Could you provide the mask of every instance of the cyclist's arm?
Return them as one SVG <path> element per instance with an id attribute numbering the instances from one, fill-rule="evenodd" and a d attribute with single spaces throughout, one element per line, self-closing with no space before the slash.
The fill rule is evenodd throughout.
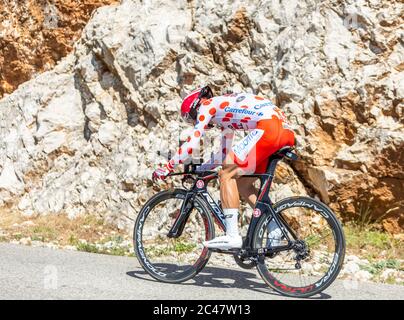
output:
<path id="1" fill-rule="evenodd" d="M 167 167 L 172 171 L 177 165 L 182 163 L 189 159 L 192 155 L 193 150 L 199 148 L 201 138 L 204 134 L 207 127 L 214 114 L 213 112 L 208 112 L 213 109 L 203 108 L 206 106 L 201 106 L 199 112 L 197 116 L 198 121 L 197 122 L 186 142 L 182 144 L 172 159 L 168 162 Z"/>

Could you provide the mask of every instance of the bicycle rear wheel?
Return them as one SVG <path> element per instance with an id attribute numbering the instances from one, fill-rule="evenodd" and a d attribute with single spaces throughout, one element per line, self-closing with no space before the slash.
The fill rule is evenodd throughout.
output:
<path id="1" fill-rule="evenodd" d="M 257 268 L 264 281 L 272 288 L 283 295 L 295 297 L 308 297 L 321 292 L 329 286 L 336 278 L 342 266 L 345 253 L 345 241 L 342 228 L 335 215 L 325 204 L 308 197 L 293 197 L 282 200 L 274 205 L 274 210 L 284 226 L 284 230 L 292 241 L 296 244 L 293 249 L 285 250 L 259 260 Z M 264 215 L 258 223 L 254 236 L 254 245 L 256 249 L 287 245 L 286 239 L 278 236 L 276 245 L 274 245 L 270 235 L 274 235 L 269 226 L 272 220 L 271 215 Z"/>
<path id="2" fill-rule="evenodd" d="M 168 233 L 180 211 L 182 205 L 185 199 L 186 191 L 181 189 L 176 189 L 171 191 L 164 191 L 159 193 L 154 196 L 144 205 L 137 218 L 134 229 L 134 245 L 136 255 L 140 263 L 146 272 L 154 278 L 162 282 L 177 283 L 185 281 L 195 276 L 207 263 L 211 254 L 209 250 L 202 245 L 202 241 L 214 238 L 214 227 L 212 219 L 206 205 L 196 196 L 193 206 L 182 233 L 178 238 L 168 238 Z"/>

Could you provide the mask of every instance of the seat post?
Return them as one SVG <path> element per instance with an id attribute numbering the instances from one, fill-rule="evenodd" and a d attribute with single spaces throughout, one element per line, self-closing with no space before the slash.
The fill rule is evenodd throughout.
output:
<path id="1" fill-rule="evenodd" d="M 275 158 L 270 158 L 269 161 L 266 172 L 271 178 L 273 178 L 275 174 L 276 167 L 278 163 L 281 159 L 280 157 L 273 157 Z"/>
<path id="2" fill-rule="evenodd" d="M 278 162 L 283 158 L 278 156 L 274 155 L 269 158 L 269 160 L 266 172 L 260 179 L 261 181 L 261 185 L 259 193 L 258 201 L 262 201 L 270 203 L 269 193 L 275 173 L 276 167 L 278 163 Z"/>
<path id="3" fill-rule="evenodd" d="M 273 179 L 274 179 L 276 167 L 279 161 L 285 157 L 292 160 L 296 160 L 297 156 L 292 152 L 293 148 L 289 146 L 285 146 L 269 157 L 266 173 L 261 177 L 261 185 L 258 200 L 266 202 L 270 202 L 269 193 Z"/>

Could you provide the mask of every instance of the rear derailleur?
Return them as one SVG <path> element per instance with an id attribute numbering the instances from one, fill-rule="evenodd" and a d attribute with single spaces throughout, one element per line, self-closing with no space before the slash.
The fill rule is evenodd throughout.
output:
<path id="1" fill-rule="evenodd" d="M 305 242 L 301 240 L 297 240 L 294 244 L 293 249 L 295 251 L 296 255 L 294 258 L 294 260 L 296 260 L 295 268 L 297 269 L 301 269 L 301 261 L 305 259 L 309 256 L 310 252 L 310 251 Z"/>

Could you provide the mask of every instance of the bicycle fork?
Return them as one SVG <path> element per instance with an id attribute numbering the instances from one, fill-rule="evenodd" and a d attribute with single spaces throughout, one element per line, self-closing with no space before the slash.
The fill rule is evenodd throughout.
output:
<path id="1" fill-rule="evenodd" d="M 191 212 L 194 207 L 194 203 L 193 199 L 195 194 L 187 193 L 185 199 L 182 204 L 179 214 L 176 217 L 174 222 L 167 235 L 167 237 L 172 238 L 178 238 L 181 236 L 189 217 Z"/>

